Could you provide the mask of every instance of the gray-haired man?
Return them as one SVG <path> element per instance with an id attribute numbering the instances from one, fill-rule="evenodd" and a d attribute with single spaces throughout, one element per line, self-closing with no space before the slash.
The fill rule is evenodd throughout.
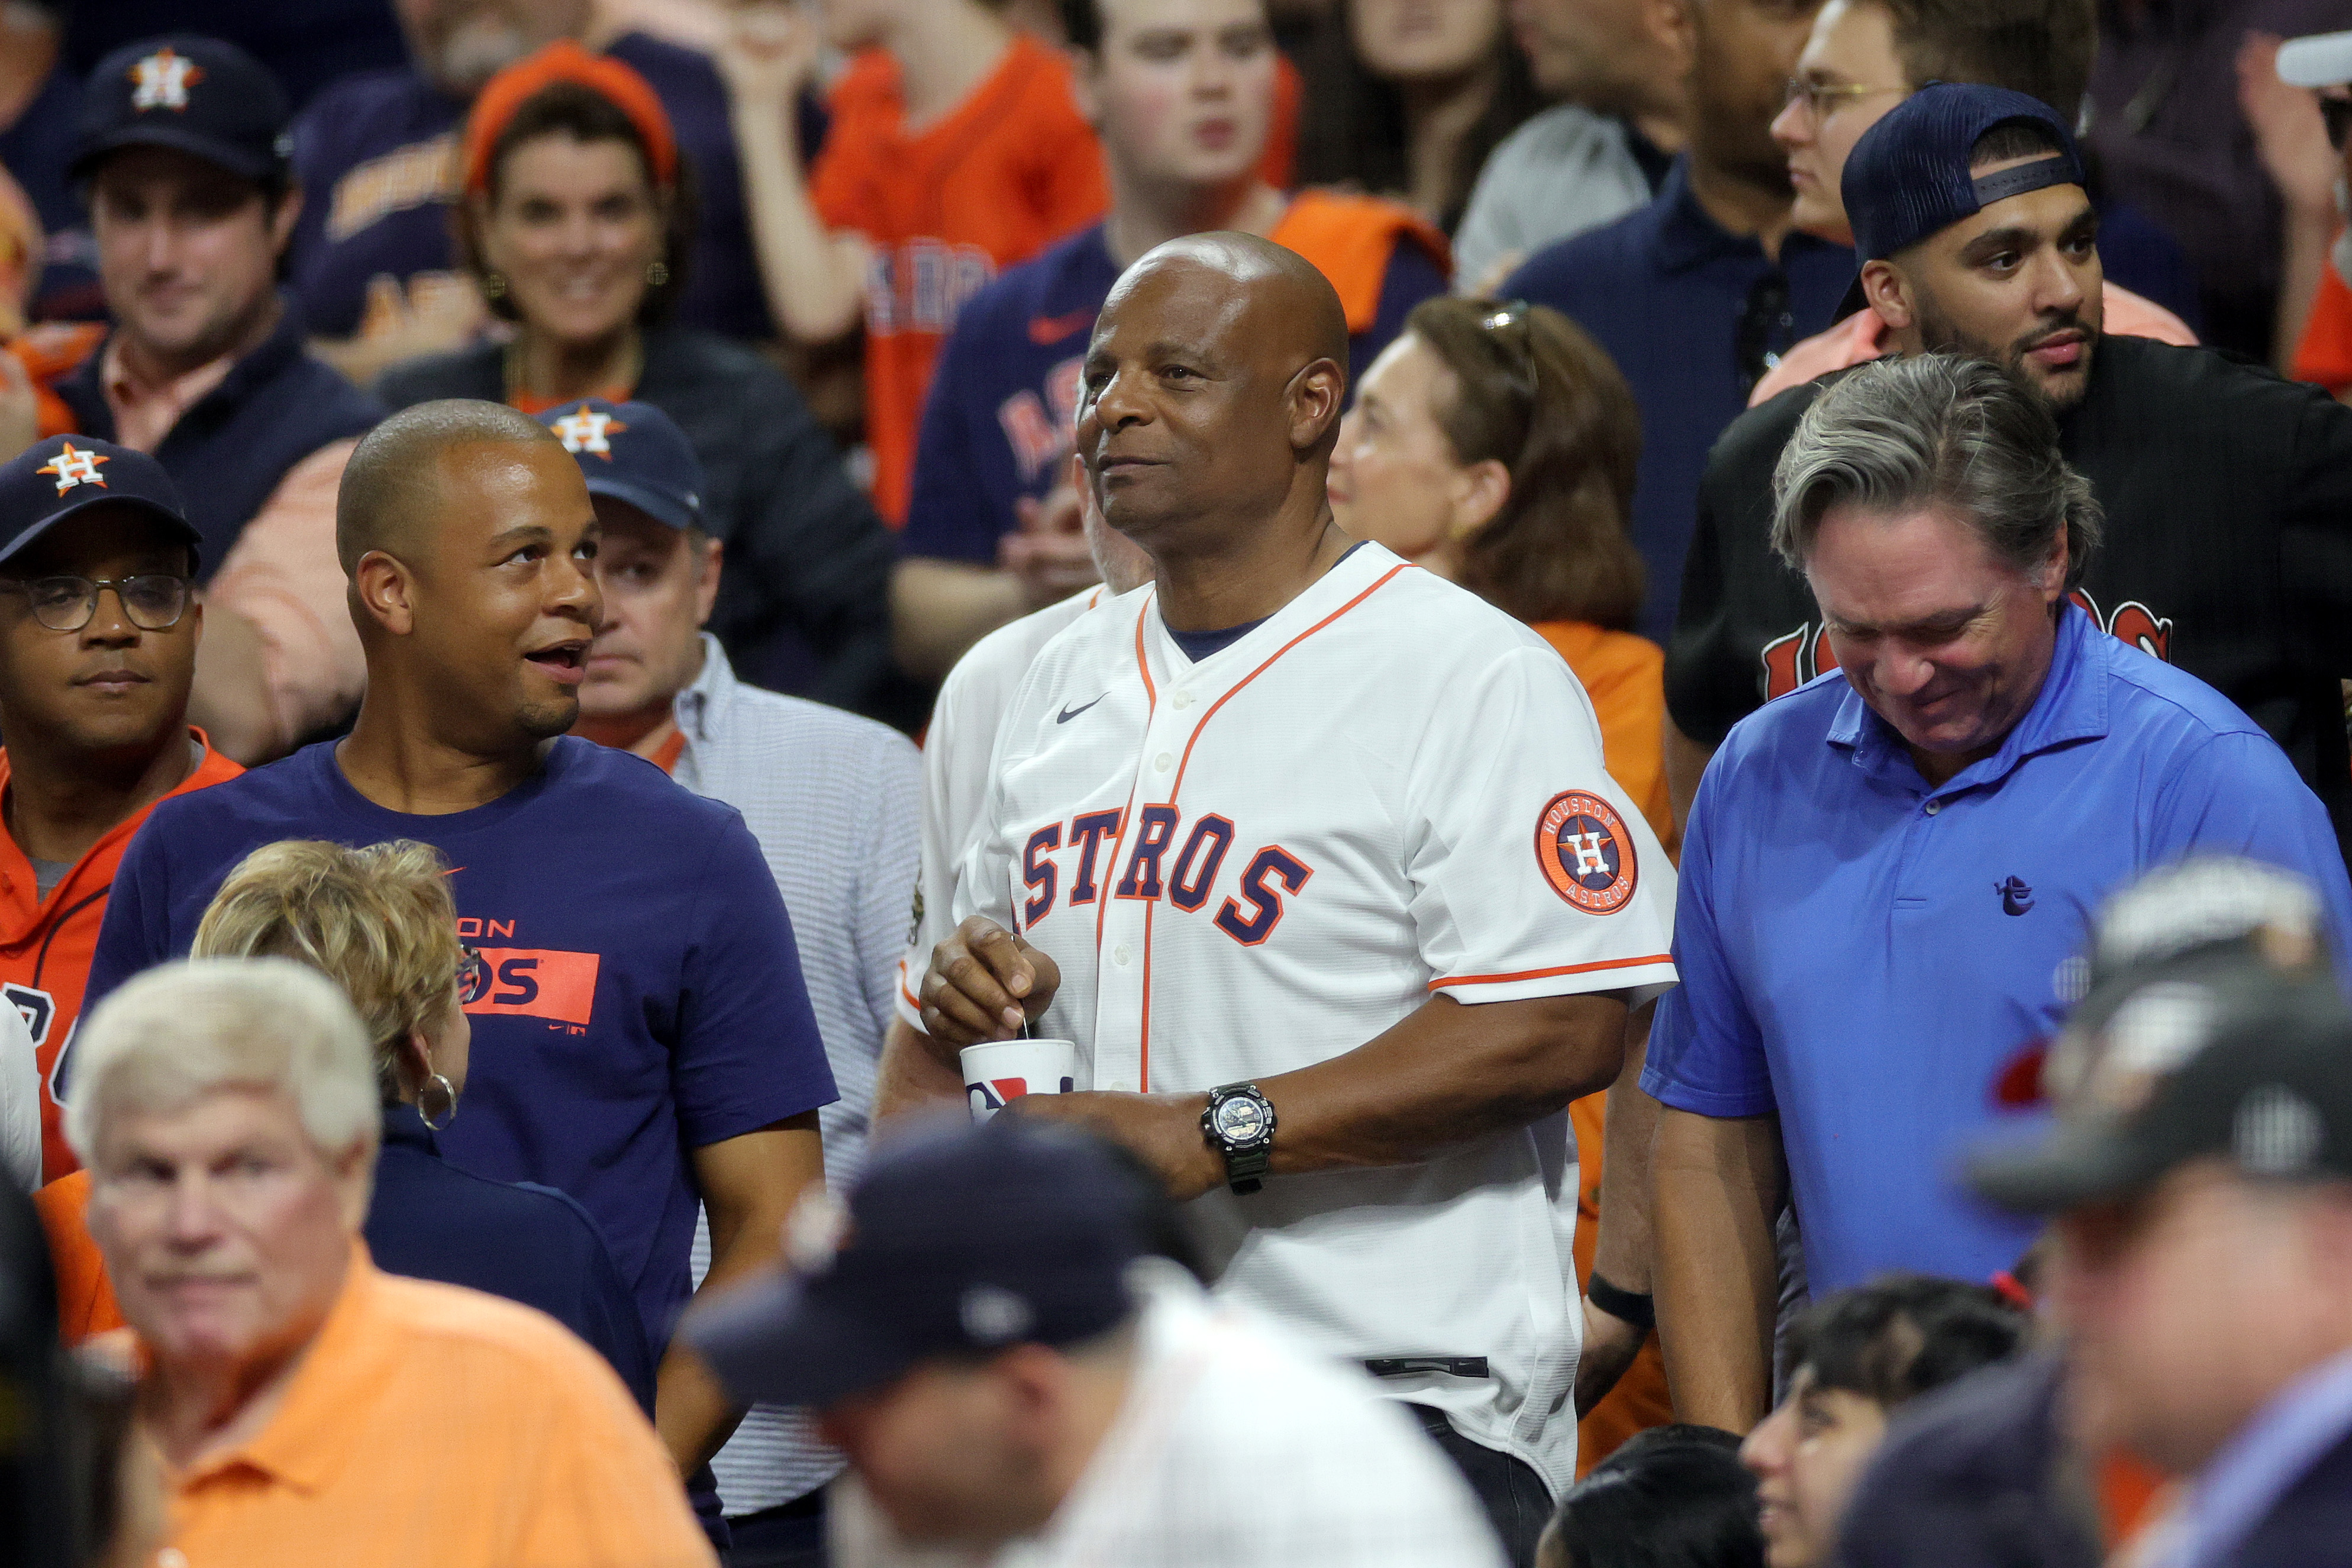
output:
<path id="1" fill-rule="evenodd" d="M 1794 1202 L 1814 1291 L 1840 1290 L 1895 1268 L 1983 1280 L 2022 1254 L 2033 1227 L 1969 1204 L 1946 1181 L 1949 1159 L 1991 1119 L 2005 1075 L 2062 1021 L 2063 966 L 2105 894 L 2146 870 L 2200 851 L 2237 853 L 2299 871 L 2320 888 L 2335 940 L 2352 926 L 2352 895 L 2326 813 L 2273 742 L 2242 713 L 2197 679 L 2103 635 L 2068 596 L 2098 530 L 2097 505 L 2061 457 L 2050 403 L 1984 361 L 1929 354 L 1867 365 L 1821 396 L 1798 426 L 1776 471 L 1775 548 L 1808 579 L 1842 667 L 1737 725 L 1702 783 L 1686 831 L 1675 948 L 1682 985 L 1661 999 L 1641 1087 L 1662 1104 L 1652 1168 L 1659 1321 L 1677 1410 L 1686 1419 L 1744 1431 L 1765 1412 L 1775 1289 L 1771 1223 L 1785 1200 Z"/>

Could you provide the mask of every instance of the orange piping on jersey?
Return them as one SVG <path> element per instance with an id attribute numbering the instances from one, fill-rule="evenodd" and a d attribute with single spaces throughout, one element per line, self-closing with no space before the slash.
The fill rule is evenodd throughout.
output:
<path id="1" fill-rule="evenodd" d="M 921 1005 L 919 998 L 908 988 L 906 982 L 907 974 L 905 963 L 902 959 L 899 971 L 899 990 L 901 994 L 915 1009 L 919 1018 Z"/>
<path id="2" fill-rule="evenodd" d="M 1671 963 L 1671 953 L 1602 961 L 1508 973 L 1471 975 L 1446 978 L 1430 982 L 1428 988 L 1432 992 L 1446 987 L 1474 984 L 1507 983 L 1606 970 Z"/>
<path id="3" fill-rule="evenodd" d="M 1356 607 L 1401 572 L 1410 569 L 1410 563 L 1400 563 L 1332 613 L 1292 638 L 1212 704 L 1196 725 L 1164 804 L 1174 805 L 1194 743 L 1224 703 L 1293 648 Z M 1153 921 L 1156 900 L 1147 906 L 1139 1050 L 1144 1092 L 1149 1092 L 1149 1034 Z M 1138 617 L 1137 647 L 1139 666 L 1143 661 L 1142 617 Z M 1097 962 L 1099 965 L 1101 914 L 1098 910 Z"/>
<path id="4" fill-rule="evenodd" d="M 1187 744 L 1166 804 L 1173 805 L 1181 784 L 1193 746 L 1223 705 L 1295 647 L 1352 610 L 1402 572 L 1412 569 L 1410 563 L 1400 563 L 1334 612 L 1291 639 L 1217 700 L 1202 716 Z M 1140 625 L 1139 621 L 1139 653 L 1140 649 Z"/>
<path id="5" fill-rule="evenodd" d="M 1151 720 L 1156 714 L 1156 687 L 1149 673 L 1143 634 L 1144 622 L 1150 601 L 1149 597 L 1139 612 L 1136 626 L 1135 648 L 1137 665 L 1147 691 L 1147 733 Z M 1132 789 L 1122 816 L 1118 832 L 1115 835 L 1108 868 L 1112 876 L 1116 876 L 1119 852 L 1128 828 L 1135 817 L 1136 799 Z M 1097 976 L 1100 971 L 1100 952 L 1105 918 L 1111 898 L 1107 889 L 1097 906 Z"/>

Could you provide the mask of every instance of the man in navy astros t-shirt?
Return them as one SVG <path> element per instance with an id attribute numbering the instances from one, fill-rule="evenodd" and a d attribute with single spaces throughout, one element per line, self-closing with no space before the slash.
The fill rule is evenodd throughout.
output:
<path id="1" fill-rule="evenodd" d="M 602 601 L 593 568 L 597 524 L 578 466 L 537 422 L 496 405 L 447 400 L 404 410 L 363 439 L 344 476 L 337 537 L 368 662 L 368 690 L 353 731 L 152 816 L 123 857 L 89 980 L 92 1002 L 135 972 L 186 952 L 205 905 L 228 871 L 257 846 L 294 837 L 361 845 L 405 838 L 433 844 L 449 861 L 462 938 L 478 955 L 462 986 L 473 1034 L 469 1084 L 440 1146 L 456 1163 L 487 1177 L 548 1183 L 581 1201 L 599 1224 L 658 1351 L 691 1291 L 688 1261 L 698 1197 L 711 1212 L 715 1258 L 708 1280 L 721 1284 L 769 1263 L 801 1187 L 823 1175 L 817 1110 L 837 1096 L 805 991 L 789 918 L 755 841 L 734 809 L 688 793 L 643 759 L 567 736 Z M 735 1414 L 692 1358 L 668 1358 L 659 1374 L 656 1423 L 682 1469 L 694 1470 L 724 1438 Z"/>

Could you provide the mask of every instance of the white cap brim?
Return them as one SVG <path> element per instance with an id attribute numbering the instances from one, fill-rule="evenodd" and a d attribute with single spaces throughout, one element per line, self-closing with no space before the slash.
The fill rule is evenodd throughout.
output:
<path id="1" fill-rule="evenodd" d="M 2313 89 L 2352 83 L 2352 30 L 2295 37 L 2281 46 L 2277 58 L 2277 72 L 2282 80 L 2293 86 Z"/>

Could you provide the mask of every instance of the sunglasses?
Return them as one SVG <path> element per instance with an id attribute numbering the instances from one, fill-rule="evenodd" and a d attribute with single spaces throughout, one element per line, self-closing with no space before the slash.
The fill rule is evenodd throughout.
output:
<path id="1" fill-rule="evenodd" d="M 1528 317 L 1529 304 L 1522 299 L 1502 303 L 1480 318 L 1480 324 L 1504 355 L 1516 391 L 1531 405 L 1537 395 L 1537 380 Z"/>
<path id="2" fill-rule="evenodd" d="M 1744 391 L 1750 390 L 1794 343 L 1794 322 L 1789 281 L 1785 275 L 1776 271 L 1761 275 L 1748 289 L 1735 328 L 1734 343 L 1735 367 Z"/>

